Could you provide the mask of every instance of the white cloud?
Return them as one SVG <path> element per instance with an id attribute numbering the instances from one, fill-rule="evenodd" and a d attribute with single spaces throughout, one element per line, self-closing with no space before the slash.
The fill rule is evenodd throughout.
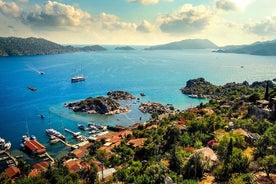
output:
<path id="1" fill-rule="evenodd" d="M 0 0 L 0 13 L 1 13 L 5 15 L 15 17 L 19 17 L 21 14 L 21 8 L 14 2 L 7 2 Z"/>
<path id="2" fill-rule="evenodd" d="M 216 2 L 216 8 L 221 9 L 227 11 L 237 10 L 238 8 L 238 6 L 231 0 L 219 0 L 217 1 Z"/>
<path id="3" fill-rule="evenodd" d="M 241 10 L 245 10 L 246 7 L 251 4 L 254 0 L 217 0 L 216 3 L 216 7 L 219 9 L 221 9 L 225 11 Z"/>
<path id="4" fill-rule="evenodd" d="M 143 20 L 143 21 L 137 28 L 138 31 L 148 33 L 152 32 L 156 29 L 155 28 L 152 24 L 145 20 Z"/>
<path id="5" fill-rule="evenodd" d="M 214 16 L 212 11 L 211 8 L 205 6 L 199 5 L 201 6 L 194 6 L 190 4 L 185 4 L 181 9 L 172 15 L 167 15 L 163 17 L 160 19 L 161 23 L 160 28 L 163 32 L 166 32 L 172 34 L 191 34 L 200 32 L 206 28 L 212 20 Z"/>
<path id="6" fill-rule="evenodd" d="M 31 12 L 26 16 L 25 20 L 28 24 L 36 26 L 50 27 L 69 26 L 79 26 L 79 25 L 87 23 L 91 17 L 89 13 L 86 12 L 69 5 L 66 5 L 58 2 L 52 1 L 48 1 L 47 3 L 42 6 L 36 5 L 32 12 Z"/>
<path id="7" fill-rule="evenodd" d="M 257 35 L 264 36 L 275 37 L 276 35 L 276 15 L 274 15 L 269 17 L 268 17 L 264 20 L 257 22 L 251 21 L 250 23 L 246 24 L 245 23 L 244 29 L 249 32 Z"/>
<path id="8" fill-rule="evenodd" d="M 144 5 L 157 4 L 161 2 L 161 1 L 164 2 L 171 2 L 175 0 L 126 0 L 129 2 L 134 3 L 138 3 Z"/>

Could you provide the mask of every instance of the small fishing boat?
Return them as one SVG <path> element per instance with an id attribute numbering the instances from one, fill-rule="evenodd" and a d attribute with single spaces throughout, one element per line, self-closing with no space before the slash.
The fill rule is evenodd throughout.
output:
<path id="1" fill-rule="evenodd" d="M 28 86 L 27 88 L 32 91 L 36 91 L 38 89 L 33 87 L 29 86 Z"/>

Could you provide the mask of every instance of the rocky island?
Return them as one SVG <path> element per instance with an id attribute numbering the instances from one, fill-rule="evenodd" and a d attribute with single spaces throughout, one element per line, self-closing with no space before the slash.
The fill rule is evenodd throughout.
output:
<path id="1" fill-rule="evenodd" d="M 87 99 L 77 102 L 72 102 L 65 104 L 65 107 L 67 107 L 75 112 L 79 112 L 91 114 L 102 114 L 109 115 L 123 113 L 129 111 L 129 107 L 128 105 L 123 107 L 115 100 L 128 100 L 135 99 L 135 97 L 129 93 L 128 92 L 120 91 L 110 91 L 107 93 L 108 97 L 103 97 L 103 96 L 92 98 L 93 97 L 88 97 Z"/>
<path id="2" fill-rule="evenodd" d="M 159 115 L 161 114 L 173 112 L 175 110 L 173 106 L 170 104 L 168 104 L 165 106 L 157 102 L 150 102 L 146 103 L 142 103 L 139 107 L 139 110 L 144 113 L 148 113 L 152 114 L 153 113 L 157 113 Z"/>

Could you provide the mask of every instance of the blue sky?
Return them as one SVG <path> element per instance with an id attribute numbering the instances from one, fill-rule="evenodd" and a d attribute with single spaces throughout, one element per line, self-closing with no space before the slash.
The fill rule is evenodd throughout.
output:
<path id="1" fill-rule="evenodd" d="M 261 41 L 276 39 L 276 0 L 165 0 L 56 0 L 46 1 L 44 0 L 0 0 L 0 36 L 35 37 L 40 37 L 63 44 L 110 44 L 133 45 L 151 45 L 193 38 L 200 38 L 208 39 L 221 46 L 231 44 L 243 44 Z"/>

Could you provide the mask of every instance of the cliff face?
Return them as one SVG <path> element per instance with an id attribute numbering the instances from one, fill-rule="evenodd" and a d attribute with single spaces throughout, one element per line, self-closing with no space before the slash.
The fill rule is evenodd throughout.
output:
<path id="1" fill-rule="evenodd" d="M 41 55 L 56 54 L 72 52 L 91 51 L 95 51 L 106 50 L 106 49 L 102 47 L 97 45 L 78 48 L 70 46 L 64 46 L 41 38 L 32 38 L 34 37 L 28 38 L 6 37 L 0 37 L 0 56 L 15 56 L 36 55 Z"/>

